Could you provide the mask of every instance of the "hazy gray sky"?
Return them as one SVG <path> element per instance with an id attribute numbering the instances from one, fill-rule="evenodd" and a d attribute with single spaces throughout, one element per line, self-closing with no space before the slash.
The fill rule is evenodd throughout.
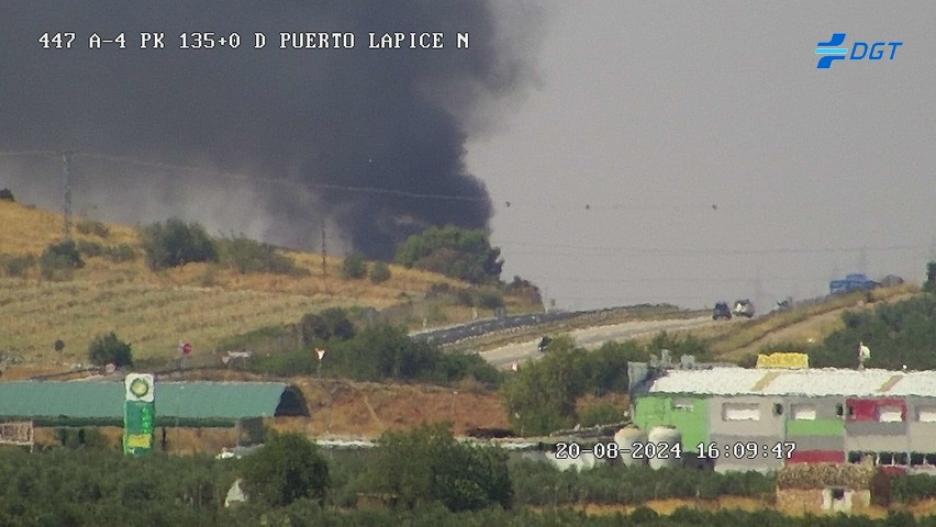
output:
<path id="1" fill-rule="evenodd" d="M 539 283 L 560 306 L 569 308 L 665 301 L 692 307 L 757 295 L 760 276 L 760 306 L 787 294 L 800 298 L 825 293 L 831 275 L 864 270 L 876 278 L 892 272 L 919 283 L 936 233 L 936 101 L 933 94 L 936 77 L 936 2 L 661 2 L 613 1 L 567 2 L 544 2 L 544 24 L 538 36 L 539 85 L 525 99 L 510 106 L 498 131 L 470 142 L 468 167 L 487 183 L 496 209 L 492 231 L 507 260 L 506 274 L 518 273 Z M 830 70 L 816 70 L 815 44 L 845 31 L 847 47 L 855 40 L 902 40 L 893 61 L 837 61 Z"/>

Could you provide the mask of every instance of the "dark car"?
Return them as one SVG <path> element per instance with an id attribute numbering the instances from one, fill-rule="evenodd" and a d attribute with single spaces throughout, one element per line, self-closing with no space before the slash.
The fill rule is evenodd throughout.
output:
<path id="1" fill-rule="evenodd" d="M 713 320 L 723 319 L 730 320 L 732 317 L 731 309 L 726 302 L 719 302 L 715 304 L 712 315 Z"/>

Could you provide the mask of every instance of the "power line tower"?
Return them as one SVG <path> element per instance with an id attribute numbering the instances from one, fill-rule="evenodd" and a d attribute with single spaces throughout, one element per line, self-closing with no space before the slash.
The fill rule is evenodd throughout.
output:
<path id="1" fill-rule="evenodd" d="M 71 235 L 72 209 L 71 183 L 70 156 L 72 152 L 66 151 L 61 152 L 62 168 L 62 173 L 64 189 L 63 218 L 65 240 L 70 239 Z"/>

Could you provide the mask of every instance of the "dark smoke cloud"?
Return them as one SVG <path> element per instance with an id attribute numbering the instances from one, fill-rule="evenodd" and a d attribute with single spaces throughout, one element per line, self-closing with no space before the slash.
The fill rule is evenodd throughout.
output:
<path id="1" fill-rule="evenodd" d="M 465 170 L 464 149 L 470 123 L 496 98 L 518 92 L 527 76 L 525 56 L 504 44 L 503 31 L 522 31 L 520 27 L 501 28 L 488 1 L 278 1 L 169 2 L 4 0 L 0 6 L 0 151 L 66 149 L 244 174 L 247 180 L 234 180 L 207 172 L 190 172 L 81 157 L 74 158 L 76 208 L 95 207 L 102 215 L 130 221 L 150 221 L 176 214 L 203 221 L 213 228 L 249 232 L 279 243 L 304 246 L 318 243 L 318 222 L 325 217 L 367 254 L 387 256 L 399 238 L 430 223 L 485 227 L 492 211 L 484 185 Z M 0 178 L 43 204 L 57 204 L 59 177 L 56 161 L 39 158 L 0 159 Z M 281 31 L 350 31 L 358 36 L 358 50 L 280 50 L 274 36 Z M 444 31 L 449 47 L 443 50 L 367 50 L 366 33 L 372 31 Z M 240 50 L 178 50 L 177 37 L 183 31 L 239 32 L 244 40 Z M 310 184 L 388 188 L 418 193 L 471 196 L 472 200 L 434 200 L 322 188 Z M 80 35 L 73 50 L 42 50 L 37 40 L 42 33 L 72 30 Z M 128 49 L 87 50 L 86 36 L 90 33 L 129 35 Z M 165 31 L 167 50 L 134 50 L 139 31 Z M 471 50 L 455 50 L 453 37 L 457 31 L 471 32 Z M 251 50 L 253 31 L 270 36 L 266 49 Z"/>

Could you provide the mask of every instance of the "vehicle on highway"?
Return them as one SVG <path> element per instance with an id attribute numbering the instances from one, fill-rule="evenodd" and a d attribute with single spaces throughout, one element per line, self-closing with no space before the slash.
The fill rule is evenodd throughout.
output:
<path id="1" fill-rule="evenodd" d="M 786 297 L 776 301 L 776 305 L 773 310 L 773 311 L 777 312 L 786 311 L 792 308 L 793 301 L 792 297 Z"/>
<path id="2" fill-rule="evenodd" d="M 735 301 L 733 311 L 733 316 L 742 316 L 747 318 L 751 318 L 755 315 L 755 310 L 752 302 L 748 299 L 740 299 Z"/>
<path id="3" fill-rule="evenodd" d="M 880 285 L 879 283 L 870 279 L 866 275 L 859 273 L 847 274 L 844 279 L 836 280 L 832 280 L 829 285 L 830 289 L 830 294 L 848 293 L 853 291 L 868 290 L 874 289 Z"/>
<path id="4" fill-rule="evenodd" d="M 726 302 L 717 302 L 713 309 L 712 318 L 713 320 L 724 319 L 729 320 L 732 318 L 732 314 L 731 310 Z"/>

